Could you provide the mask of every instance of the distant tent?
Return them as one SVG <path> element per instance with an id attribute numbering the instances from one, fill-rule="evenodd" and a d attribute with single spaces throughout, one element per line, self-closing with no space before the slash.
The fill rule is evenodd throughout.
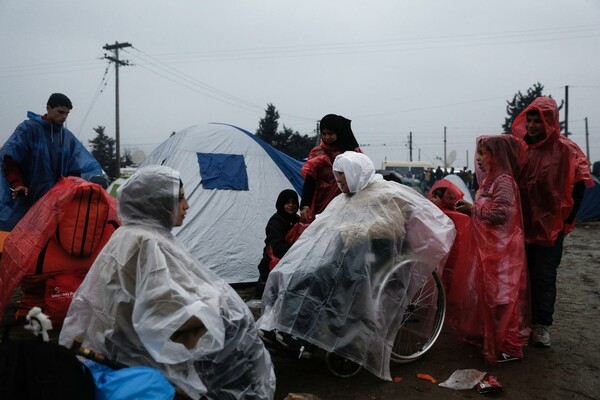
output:
<path id="1" fill-rule="evenodd" d="M 577 214 L 577 221 L 585 222 L 586 221 L 600 221 L 600 179 L 596 176 L 592 176 L 594 180 L 594 186 L 585 190 L 583 201 Z"/>
<path id="2" fill-rule="evenodd" d="M 183 227 L 174 230 L 175 236 L 195 257 L 229 283 L 254 282 L 258 277 L 257 266 L 261 258 L 264 245 L 266 223 L 275 211 L 275 202 L 279 193 L 285 189 L 295 189 L 300 196 L 303 183 L 300 173 L 302 163 L 273 148 L 248 131 L 231 125 L 215 123 L 190 127 L 175 134 L 165 141 L 148 156 L 142 165 L 166 165 L 179 171 L 190 206 Z"/>
<path id="3" fill-rule="evenodd" d="M 448 174 L 443 178 L 448 180 L 454 184 L 462 191 L 464 196 L 463 199 L 471 204 L 474 204 L 474 201 L 470 191 L 462 178 L 456 174 Z"/>

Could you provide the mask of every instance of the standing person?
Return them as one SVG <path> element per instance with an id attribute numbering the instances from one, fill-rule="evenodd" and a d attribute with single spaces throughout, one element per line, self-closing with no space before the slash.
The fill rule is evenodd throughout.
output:
<path id="1" fill-rule="evenodd" d="M 333 198 L 339 194 L 340 190 L 335 180 L 332 169 L 333 162 L 336 156 L 346 151 L 354 151 L 361 152 L 359 145 L 351 129 L 351 120 L 339 115 L 329 114 L 323 117 L 320 122 L 321 140 L 319 145 L 310 150 L 308 159 L 302 168 L 301 172 L 305 180 L 300 204 L 301 210 L 301 217 L 306 221 L 312 221 L 315 215 L 321 213 Z"/>
<path id="2" fill-rule="evenodd" d="M 430 189 L 427 195 L 428 199 L 438 206 L 442 212 L 451 219 L 456 230 L 456 236 L 450 252 L 444 266 L 441 276 L 444 287 L 446 299 L 446 308 L 445 323 L 452 328 L 456 328 L 457 322 L 464 313 L 462 302 L 463 298 L 475 289 L 466 287 L 465 283 L 469 282 L 468 277 L 472 272 L 475 261 L 474 253 L 475 249 L 472 238 L 471 218 L 455 209 L 458 201 L 463 199 L 464 193 L 448 179 L 440 179 Z"/>
<path id="3" fill-rule="evenodd" d="M 280 192 L 276 201 L 276 213 L 273 214 L 267 223 L 265 230 L 266 234 L 263 256 L 258 266 L 259 274 L 259 278 L 257 286 L 257 295 L 262 296 L 267 279 L 270 272 L 293 244 L 294 243 L 286 240 L 286 236 L 289 232 L 299 220 L 298 211 L 299 206 L 298 199 L 298 195 L 293 189 L 287 189 Z"/>
<path id="4" fill-rule="evenodd" d="M 521 195 L 524 223 L 527 260 L 531 284 L 532 320 L 532 343 L 541 347 L 551 347 L 550 328 L 553 322 L 554 307 L 556 299 L 556 284 L 557 270 L 561 261 L 564 237 L 573 229 L 576 215 L 582 200 L 585 188 L 593 185 L 590 173 L 589 161 L 575 143 L 560 134 L 559 111 L 554 99 L 542 96 L 534 100 L 514 121 L 512 127 L 512 134 L 525 142 L 525 164 L 519 179 L 519 187 Z"/>
<path id="5" fill-rule="evenodd" d="M 227 283 L 198 261 L 177 242 L 170 230 L 182 224 L 189 207 L 178 172 L 163 166 L 148 166 L 140 169 L 118 190 L 118 213 L 122 223 L 98 256 L 82 284 L 75 294 L 60 334 L 59 342 L 69 348 L 75 338 L 81 338 L 83 345 L 98 353 L 130 366 L 142 365 L 157 368 L 175 385 L 193 399 L 274 399 L 275 378 L 270 357 L 257 333 L 253 316 L 244 302 Z"/>
<path id="6" fill-rule="evenodd" d="M 477 152 L 476 158 L 478 178 L 480 185 L 474 206 L 460 200 L 457 210 L 471 216 L 472 233 L 477 256 L 476 270 L 473 276 L 474 282 L 468 282 L 463 286 L 476 288 L 475 293 L 466 296 L 464 306 L 476 313 L 481 321 L 480 328 L 471 325 L 478 320 L 467 312 L 460 321 L 457 331 L 459 337 L 479 340 L 472 337 L 481 335 L 484 359 L 490 364 L 521 359 L 523 355 L 522 347 L 526 345 L 529 332 L 528 289 L 523 227 L 519 193 L 515 178 L 519 172 L 520 145 L 514 137 L 506 135 L 482 136 L 477 139 Z"/>
<path id="7" fill-rule="evenodd" d="M 70 99 L 62 93 L 53 93 L 47 101 L 46 114 L 42 116 L 28 111 L 28 119 L 21 123 L 0 150 L 0 168 L 5 177 L 0 184 L 0 230 L 10 231 L 36 201 L 40 198 L 63 176 L 79 176 L 87 180 L 93 176 L 103 174 L 99 164 L 81 143 L 64 125 L 72 107 Z"/>

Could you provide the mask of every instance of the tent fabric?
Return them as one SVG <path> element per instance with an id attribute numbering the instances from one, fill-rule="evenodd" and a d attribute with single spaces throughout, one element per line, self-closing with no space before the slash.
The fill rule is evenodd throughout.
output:
<path id="1" fill-rule="evenodd" d="M 301 195 L 303 180 L 300 174 L 302 163 L 275 149 L 248 131 L 229 124 L 207 123 L 186 128 L 172 136 L 156 148 L 146 159 L 142 165 L 165 165 L 179 171 L 190 206 L 183 226 L 173 230 L 174 235 L 195 257 L 219 276 L 229 283 L 257 282 L 258 278 L 258 265 L 262 257 L 265 235 L 264 226 L 275 211 L 275 202 L 280 192 L 285 189 L 293 189 Z M 204 172 L 199 162 L 198 153 L 205 155 L 227 154 L 243 156 L 248 182 L 248 190 L 208 189 L 203 186 Z"/>
<path id="2" fill-rule="evenodd" d="M 463 200 L 467 201 L 468 203 L 473 204 L 474 200 L 467 186 L 462 178 L 456 174 L 449 174 L 443 178 L 449 181 L 455 185 L 462 192 L 463 196 Z"/>
<path id="3" fill-rule="evenodd" d="M 600 220 L 600 182 L 599 177 L 593 176 L 594 186 L 587 188 L 584 194 L 584 197 L 577 214 L 577 221 L 583 222 L 590 221 L 596 221 Z"/>

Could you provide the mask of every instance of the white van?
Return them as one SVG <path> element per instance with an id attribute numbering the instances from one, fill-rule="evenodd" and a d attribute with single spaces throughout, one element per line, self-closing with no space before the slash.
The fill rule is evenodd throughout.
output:
<path id="1" fill-rule="evenodd" d="M 430 163 L 422 161 L 382 161 L 382 171 L 394 171 L 400 174 L 404 177 L 416 179 L 420 179 L 424 174 L 425 169 L 429 168 L 433 169 L 433 165 Z"/>

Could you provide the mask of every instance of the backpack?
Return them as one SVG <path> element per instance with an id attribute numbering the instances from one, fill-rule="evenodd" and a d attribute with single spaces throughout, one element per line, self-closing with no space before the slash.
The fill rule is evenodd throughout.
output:
<path id="1" fill-rule="evenodd" d="M 96 400 L 94 379 L 88 367 L 79 361 L 73 352 L 65 347 L 54 343 L 37 340 L 22 340 L 18 341 L 3 341 L 0 345 L 0 400 L 56 399 L 65 400 Z"/>

